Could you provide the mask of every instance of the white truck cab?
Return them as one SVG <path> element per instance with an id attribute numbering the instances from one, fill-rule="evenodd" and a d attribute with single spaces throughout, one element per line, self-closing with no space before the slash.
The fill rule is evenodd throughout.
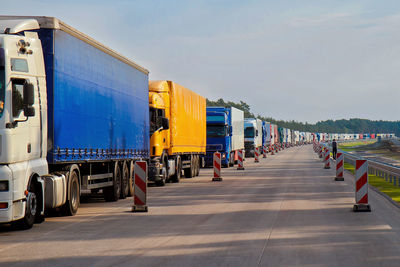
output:
<path id="1" fill-rule="evenodd" d="M 23 225 L 29 228 L 34 220 L 39 221 L 44 212 L 44 181 L 39 177 L 48 173 L 48 167 L 46 159 L 47 137 L 47 121 L 46 86 L 45 73 L 41 42 L 35 32 L 19 33 L 28 30 L 39 29 L 38 21 L 31 19 L 27 20 L 0 20 L 0 223 L 9 222 L 20 220 Z"/>

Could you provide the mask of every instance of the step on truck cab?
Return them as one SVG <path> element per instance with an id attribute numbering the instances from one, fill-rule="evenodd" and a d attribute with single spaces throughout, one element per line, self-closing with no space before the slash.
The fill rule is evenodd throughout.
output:
<path id="1" fill-rule="evenodd" d="M 149 181 L 155 182 L 158 185 L 163 186 L 169 180 L 179 183 L 183 169 L 186 178 L 191 178 L 198 175 L 202 164 L 202 159 L 206 152 L 206 102 L 205 98 L 182 86 L 171 81 L 150 81 L 149 86 L 150 133 L 150 148 L 151 160 L 149 166 Z"/>
<path id="2" fill-rule="evenodd" d="M 259 119 L 249 118 L 245 118 L 244 122 L 244 126 L 245 148 L 245 157 L 254 157 L 254 152 L 256 147 L 258 147 L 260 152 L 262 148 L 262 121 Z"/>
<path id="3" fill-rule="evenodd" d="M 78 211 L 81 193 L 101 192 L 107 201 L 114 201 L 132 194 L 132 177 L 134 160 L 149 159 L 148 74 L 147 70 L 59 20 L 51 17 L 22 17 L 0 16 L 0 203 L 0 223 L 9 223 L 14 222 L 25 228 L 31 228 L 34 222 L 42 221 L 47 210 L 58 208 L 63 214 L 73 215 Z"/>
<path id="4" fill-rule="evenodd" d="M 244 112 L 234 107 L 207 107 L 207 152 L 205 158 L 205 162 L 206 166 L 213 166 L 213 154 L 217 151 L 221 153 L 221 164 L 225 167 L 234 166 L 238 156 L 238 151 L 244 149 Z"/>

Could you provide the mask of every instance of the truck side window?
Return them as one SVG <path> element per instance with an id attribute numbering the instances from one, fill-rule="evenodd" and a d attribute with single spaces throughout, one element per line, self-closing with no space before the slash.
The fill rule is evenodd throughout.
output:
<path id="1" fill-rule="evenodd" d="M 21 79 L 13 79 L 12 82 L 12 111 L 13 117 L 19 117 L 19 116 L 21 112 L 24 108 L 23 91 L 23 86 L 26 81 L 27 80 Z"/>

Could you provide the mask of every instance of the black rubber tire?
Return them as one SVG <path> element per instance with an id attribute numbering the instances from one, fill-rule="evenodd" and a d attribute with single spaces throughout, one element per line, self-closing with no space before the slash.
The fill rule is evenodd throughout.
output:
<path id="1" fill-rule="evenodd" d="M 164 163 L 163 165 L 162 170 L 162 176 L 161 180 L 156 181 L 156 185 L 159 186 L 165 186 L 166 182 L 166 177 L 167 167 Z"/>
<path id="2" fill-rule="evenodd" d="M 72 171 L 70 175 L 69 180 L 67 195 L 67 200 L 65 204 L 63 205 L 62 210 L 62 214 L 66 216 L 71 216 L 75 215 L 78 209 L 80 201 L 80 189 L 78 176 L 76 172 Z"/>
<path id="3" fill-rule="evenodd" d="M 163 164 L 163 166 L 161 170 L 161 180 L 158 180 L 156 183 L 157 186 L 165 186 L 165 185 L 167 182 L 167 160 L 165 156 L 163 156 L 161 161 Z"/>
<path id="4" fill-rule="evenodd" d="M 114 164 L 116 164 L 114 168 L 113 182 L 113 186 L 108 187 L 103 189 L 103 191 L 104 197 L 107 202 L 114 202 L 118 201 L 120 195 L 121 187 L 121 171 L 119 166 L 117 162 Z"/>
<path id="5" fill-rule="evenodd" d="M 121 192 L 120 197 L 121 199 L 125 199 L 129 194 L 129 185 L 130 175 L 126 160 L 124 162 L 122 168 L 121 185 Z"/>
<path id="6" fill-rule="evenodd" d="M 133 160 L 130 164 L 130 168 L 129 185 L 129 191 L 128 196 L 133 196 L 134 194 L 134 183 L 133 185 L 134 179 L 134 164 Z"/>
<path id="7" fill-rule="evenodd" d="M 177 163 L 175 173 L 172 177 L 171 175 L 171 181 L 174 183 L 179 183 L 180 181 L 181 176 L 182 172 L 182 166 L 180 157 L 178 156 L 177 160 L 176 161 Z"/>
<path id="8" fill-rule="evenodd" d="M 234 157 L 235 153 L 231 153 L 230 156 L 229 163 L 229 167 L 233 167 L 234 165 Z"/>
<path id="9" fill-rule="evenodd" d="M 194 156 L 191 156 L 191 163 L 189 168 L 185 168 L 184 170 L 184 174 L 186 178 L 193 178 L 195 173 L 194 168 Z"/>
<path id="10" fill-rule="evenodd" d="M 38 202 L 37 201 L 35 189 L 32 183 L 28 191 L 30 195 L 30 205 L 28 202 L 28 196 L 27 199 L 25 213 L 25 217 L 17 221 L 13 222 L 13 226 L 18 229 L 23 230 L 27 230 L 32 228 L 35 222 L 36 213 L 38 208 L 37 206 Z"/>
<path id="11" fill-rule="evenodd" d="M 200 170 L 200 162 L 201 160 L 199 155 L 197 155 L 196 158 L 196 167 L 195 176 L 199 176 Z"/>

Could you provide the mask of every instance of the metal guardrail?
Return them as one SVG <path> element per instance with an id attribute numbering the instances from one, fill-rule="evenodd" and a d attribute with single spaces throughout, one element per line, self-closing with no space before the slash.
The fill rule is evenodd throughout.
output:
<path id="1" fill-rule="evenodd" d="M 395 186 L 399 186 L 400 188 L 400 167 L 390 164 L 376 161 L 368 159 L 366 159 L 368 163 L 368 174 L 372 174 L 385 179 L 387 181 L 394 184 Z M 358 159 L 365 159 L 365 158 L 340 150 L 337 151 L 340 152 L 344 154 L 344 162 L 346 162 L 350 164 L 355 166 L 355 161 Z M 324 146 L 330 149 L 330 145 L 325 143 Z"/>

